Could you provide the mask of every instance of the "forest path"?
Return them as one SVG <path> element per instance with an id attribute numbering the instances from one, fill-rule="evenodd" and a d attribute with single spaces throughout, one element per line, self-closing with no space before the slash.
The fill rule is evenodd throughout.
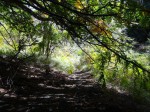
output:
<path id="1" fill-rule="evenodd" d="M 82 72 L 70 75 L 66 75 L 61 73 L 62 72 L 54 71 L 49 71 L 48 73 L 44 73 L 46 72 L 40 68 L 34 66 L 30 67 L 24 66 L 25 67 L 19 69 L 15 75 L 16 75 L 13 80 L 13 84 L 12 88 L 13 88 L 10 92 L 5 88 L 0 88 L 1 90 L 0 105 L 0 112 L 95 112 L 141 112 L 138 108 L 136 104 L 131 97 L 124 94 L 117 93 L 117 92 L 110 89 L 105 89 L 101 88 L 100 84 L 94 80 L 91 76 L 91 73 L 87 72 L 82 73 Z M 5 91 L 6 93 L 2 95 Z"/>

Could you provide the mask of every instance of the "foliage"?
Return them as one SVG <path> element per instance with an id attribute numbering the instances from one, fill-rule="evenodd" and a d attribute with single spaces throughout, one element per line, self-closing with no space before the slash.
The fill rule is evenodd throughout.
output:
<path id="1" fill-rule="evenodd" d="M 46 54 L 47 58 L 52 54 L 55 48 L 55 47 L 59 46 L 60 41 L 63 39 L 63 32 L 61 33 L 58 29 L 54 28 L 54 24 L 47 22 L 42 22 L 36 25 L 37 34 L 36 32 L 37 36 L 38 35 L 40 42 L 39 40 L 38 47 L 34 48 L 37 50 L 35 51 L 40 51 L 40 53 L 45 54 Z"/>
<path id="2" fill-rule="evenodd" d="M 105 86 L 108 78 L 117 80 L 118 77 L 121 81 L 120 84 L 122 83 L 125 85 L 132 83 L 133 87 L 149 85 L 144 83 L 149 80 L 150 69 L 149 71 L 149 65 L 140 64 L 139 59 L 135 59 L 132 55 L 128 55 L 129 52 L 126 52 L 133 48 L 132 44 L 132 40 L 130 40 L 120 32 L 116 30 L 119 28 L 133 26 L 134 24 L 138 24 L 145 28 L 149 28 L 150 22 L 150 11 L 141 4 L 133 0 L 71 0 L 48 0 L 44 1 L 40 0 L 17 0 L 13 1 L 5 0 L 1 0 L 0 7 L 1 12 L 0 17 L 2 21 L 1 23 L 4 27 L 1 32 L 3 32 L 0 39 L 0 42 L 8 40 L 9 42 L 12 38 L 12 42 L 7 43 L 14 48 L 15 56 L 16 57 L 23 51 L 30 49 L 29 47 L 31 46 L 31 52 L 39 54 L 46 54 L 46 58 L 52 55 L 54 48 L 63 46 L 63 43 L 67 42 L 72 43 L 70 40 L 71 39 L 81 48 L 82 52 L 78 52 L 80 56 L 80 53 L 86 54 L 88 56 L 82 55 L 81 62 L 85 62 L 89 68 L 91 68 L 96 76 L 97 76 L 99 81 Z M 67 69 L 70 74 L 76 69 L 72 65 L 72 61 L 69 61 L 69 68 L 62 68 Z M 65 64 L 67 59 L 66 53 L 62 59 Z M 10 30 L 3 31 L 7 26 Z M 77 64 L 78 68 L 81 69 L 80 64 Z M 128 78 L 131 77 L 131 80 Z M 12 36 L 9 35 L 13 35 L 13 39 Z M 87 48 L 91 50 L 85 49 Z"/>

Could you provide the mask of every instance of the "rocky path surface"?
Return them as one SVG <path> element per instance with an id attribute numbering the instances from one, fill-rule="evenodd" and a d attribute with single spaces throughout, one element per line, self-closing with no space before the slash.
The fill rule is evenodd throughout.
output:
<path id="1" fill-rule="evenodd" d="M 0 112 L 136 112 L 140 111 L 137 107 L 137 106 L 134 102 L 129 96 L 122 94 L 120 94 L 114 91 L 106 89 L 102 89 L 100 85 L 92 78 L 90 73 L 86 72 L 82 73 L 83 72 L 73 74 L 68 76 L 59 72 L 54 71 L 50 71 L 46 73 L 39 68 L 31 67 L 24 67 L 24 69 L 22 69 L 15 75 L 18 75 L 15 79 L 14 77 L 13 85 L 15 86 L 10 87 L 15 89 L 10 90 L 1 87 L 0 90 L 1 94 L 0 99 Z M 21 76 L 18 74 L 24 74 Z"/>

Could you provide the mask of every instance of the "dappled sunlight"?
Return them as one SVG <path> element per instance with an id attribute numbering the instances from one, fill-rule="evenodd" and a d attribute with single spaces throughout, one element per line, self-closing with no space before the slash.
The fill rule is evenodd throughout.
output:
<path id="1" fill-rule="evenodd" d="M 12 1 L 8 0 L 1 0 L 0 5 L 0 112 L 71 112 L 144 112 L 149 112 L 150 108 L 150 33 L 150 14 L 149 16 L 150 2 L 146 0 L 72 0 L 16 0 Z"/>
<path id="2" fill-rule="evenodd" d="M 102 111 L 106 112 L 111 110 L 112 106 L 112 101 L 113 103 L 113 109 L 114 107 L 118 110 L 126 109 L 127 106 L 129 108 L 127 109 L 132 111 L 135 107 L 136 104 L 130 99 L 131 100 L 126 100 L 126 98 L 130 97 L 125 94 L 121 94 L 115 90 L 111 88 L 107 89 L 102 89 L 101 85 L 94 79 L 92 77 L 90 72 L 81 72 L 75 73 L 71 75 L 65 75 L 60 72 L 55 72 L 46 74 L 43 72 L 34 72 L 34 77 L 31 77 L 33 73 L 33 69 L 34 70 L 40 69 L 35 66 L 31 65 L 31 66 L 27 65 L 31 68 L 28 72 L 28 76 L 22 77 L 16 82 L 15 81 L 13 86 L 12 91 L 8 92 L 4 89 L 0 89 L 3 94 L 4 92 L 3 97 L 0 101 L 1 106 L 0 107 L 1 110 L 14 111 L 37 111 L 41 109 L 45 111 L 56 111 L 67 108 L 70 111 L 76 107 L 76 111 L 80 111 L 81 109 L 84 111 L 93 110 Z M 22 74 L 26 73 L 26 71 L 22 71 L 23 67 L 20 72 L 19 70 L 17 73 L 23 72 Z M 125 99 L 127 103 L 120 103 L 124 101 Z M 36 77 L 41 76 L 40 79 Z M 40 68 L 41 70 L 44 68 Z"/>

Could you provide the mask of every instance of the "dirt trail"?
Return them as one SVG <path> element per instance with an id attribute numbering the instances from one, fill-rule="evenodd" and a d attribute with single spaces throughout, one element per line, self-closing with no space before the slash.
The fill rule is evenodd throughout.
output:
<path id="1" fill-rule="evenodd" d="M 129 96 L 122 94 L 120 94 L 115 91 L 108 89 L 102 89 L 100 85 L 92 78 L 90 73 L 88 72 L 73 74 L 69 76 L 56 71 L 48 71 L 48 73 L 44 73 L 46 72 L 42 69 L 37 67 L 28 67 L 24 66 L 24 67 L 19 69 L 19 70 L 14 78 L 13 83 L 12 89 L 9 93 L 9 90 L 1 87 L 0 108 L 0 112 L 95 112 L 140 112 L 140 109 L 138 108 L 136 103 L 134 103 L 133 99 Z"/>

